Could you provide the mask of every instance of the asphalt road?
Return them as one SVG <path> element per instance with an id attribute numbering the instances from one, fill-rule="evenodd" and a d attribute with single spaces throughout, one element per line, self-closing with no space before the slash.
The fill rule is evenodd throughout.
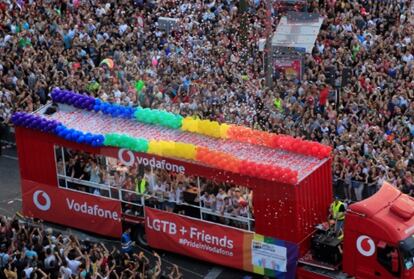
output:
<path id="1" fill-rule="evenodd" d="M 20 177 L 18 164 L 17 151 L 13 148 L 5 149 L 0 157 L 0 215 L 12 216 L 21 209 L 22 202 L 20 188 Z M 187 257 L 163 251 L 157 251 L 162 258 L 163 264 L 163 268 L 167 273 L 173 264 L 178 265 L 185 278 L 196 279 L 200 278 L 215 279 L 262 278 L 249 273 L 218 266 Z M 81 239 L 88 239 L 106 243 L 107 247 L 114 246 L 119 246 L 119 242 L 95 236 L 81 231 L 73 230 L 58 225 L 48 224 L 56 230 L 77 234 Z M 152 252 L 151 248 L 139 247 L 137 248 L 144 251 L 148 258 L 152 259 Z"/>

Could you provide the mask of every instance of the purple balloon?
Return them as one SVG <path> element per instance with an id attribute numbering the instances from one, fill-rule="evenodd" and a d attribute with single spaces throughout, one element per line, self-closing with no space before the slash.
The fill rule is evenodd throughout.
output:
<path id="1" fill-rule="evenodd" d="M 61 102 L 63 103 L 67 103 L 70 96 L 68 95 L 70 94 L 65 93 L 63 95 L 62 93 Z"/>
<path id="2" fill-rule="evenodd" d="M 62 102 L 64 95 L 60 93 L 58 94 L 56 94 L 56 96 L 54 98 L 52 97 L 54 101 L 59 103 Z"/>

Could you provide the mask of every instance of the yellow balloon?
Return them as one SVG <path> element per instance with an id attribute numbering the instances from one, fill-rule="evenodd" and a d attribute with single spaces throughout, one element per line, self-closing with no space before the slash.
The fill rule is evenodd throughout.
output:
<path id="1" fill-rule="evenodd" d="M 228 131 L 230 127 L 230 125 L 226 124 L 221 124 L 220 127 L 220 138 L 225 139 L 229 138 L 228 137 Z"/>
<path id="2" fill-rule="evenodd" d="M 196 146 L 192 144 L 180 143 L 176 143 L 175 145 L 176 157 L 192 160 L 195 160 L 196 152 Z"/>
<path id="3" fill-rule="evenodd" d="M 190 132 L 197 133 L 216 138 L 227 138 L 227 131 L 229 127 L 229 125 L 225 124 L 221 124 L 216 121 L 205 120 L 195 119 L 191 117 L 187 117 L 183 119 L 182 123 L 181 130 Z"/>
<path id="4" fill-rule="evenodd" d="M 157 155 L 161 156 L 162 155 L 162 151 L 161 144 L 157 141 L 151 141 L 153 140 L 149 141 L 148 153 L 151 154 Z"/>

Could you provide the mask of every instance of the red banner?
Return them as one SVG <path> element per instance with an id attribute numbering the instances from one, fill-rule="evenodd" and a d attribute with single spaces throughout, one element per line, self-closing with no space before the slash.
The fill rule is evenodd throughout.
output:
<path id="1" fill-rule="evenodd" d="M 274 66 L 277 71 L 283 72 L 286 77 L 301 80 L 302 76 L 302 63 L 300 59 L 291 58 L 285 57 L 277 57 L 274 62 Z"/>
<path id="2" fill-rule="evenodd" d="M 34 182 L 26 180 L 22 180 L 23 213 L 27 216 L 32 216 L 55 223 L 85 230 L 107 236 L 118 237 L 122 234 L 121 215 L 121 206 L 119 201 L 115 201 L 81 193 L 55 187 L 47 186 Z"/>
<path id="3" fill-rule="evenodd" d="M 146 233 L 149 245 L 152 247 L 170 251 L 203 260 L 230 267 L 252 271 L 252 263 L 250 249 L 250 245 L 254 234 L 216 224 L 201 221 L 194 219 L 165 212 L 150 208 L 146 208 Z"/>

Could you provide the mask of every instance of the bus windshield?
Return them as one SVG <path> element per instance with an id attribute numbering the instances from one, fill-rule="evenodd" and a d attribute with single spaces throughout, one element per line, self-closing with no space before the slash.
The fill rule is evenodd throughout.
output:
<path id="1" fill-rule="evenodd" d="M 414 264 L 414 235 L 411 236 L 400 242 L 400 250 L 402 255 L 404 267 L 407 270 L 409 270 L 413 268 Z"/>

